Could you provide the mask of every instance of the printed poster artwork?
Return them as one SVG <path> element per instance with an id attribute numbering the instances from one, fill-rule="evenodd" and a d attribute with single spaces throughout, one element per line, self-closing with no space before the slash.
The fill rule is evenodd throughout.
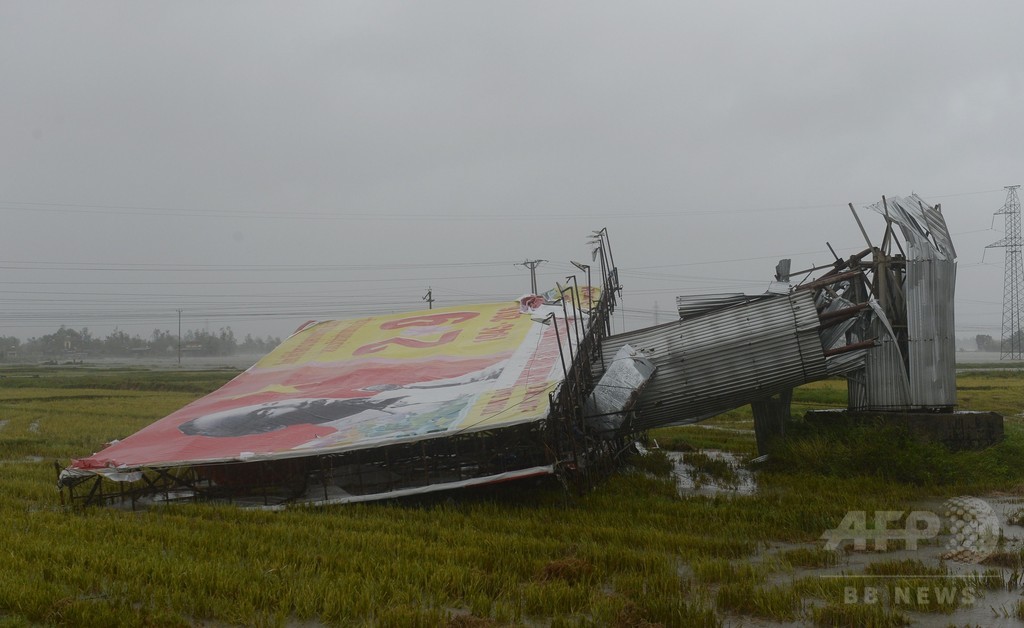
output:
<path id="1" fill-rule="evenodd" d="M 271 353 L 223 387 L 96 454 L 72 462 L 73 470 L 123 469 L 178 464 L 313 454 L 376 445 L 390 440 L 501 426 L 544 418 L 548 411 L 548 395 L 563 376 L 557 332 L 566 351 L 573 319 L 545 326 L 516 302 L 457 307 L 406 314 L 306 324 Z"/>

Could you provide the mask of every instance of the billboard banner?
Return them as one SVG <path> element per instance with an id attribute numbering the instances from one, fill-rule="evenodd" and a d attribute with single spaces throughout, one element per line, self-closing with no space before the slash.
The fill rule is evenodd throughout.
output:
<path id="1" fill-rule="evenodd" d="M 454 434 L 465 431 L 500 427 L 545 418 L 549 408 L 548 395 L 564 375 L 560 348 L 567 353 L 575 321 L 540 319 L 515 302 L 455 307 L 368 318 L 307 323 L 267 356 L 223 387 L 92 456 L 73 461 L 71 470 L 102 472 L 209 462 L 254 460 L 313 455 L 381 445 L 402 440 Z"/>

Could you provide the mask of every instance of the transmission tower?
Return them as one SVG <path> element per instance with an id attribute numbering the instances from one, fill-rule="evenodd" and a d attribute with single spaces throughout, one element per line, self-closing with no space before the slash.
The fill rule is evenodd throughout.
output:
<path id="1" fill-rule="evenodd" d="M 1021 329 L 1022 316 L 1021 312 L 1022 282 L 1024 278 L 1021 256 L 1022 244 L 1020 204 L 1017 192 L 1019 185 L 1006 186 L 1007 196 L 1004 206 L 995 215 L 1005 215 L 1005 237 L 985 248 L 1005 248 L 1004 271 L 1004 287 L 1000 359 L 1020 360 L 1024 349 L 1024 333 Z"/>

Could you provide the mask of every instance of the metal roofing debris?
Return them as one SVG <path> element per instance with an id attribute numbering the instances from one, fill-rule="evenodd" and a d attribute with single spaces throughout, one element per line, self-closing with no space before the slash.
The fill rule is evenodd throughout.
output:
<path id="1" fill-rule="evenodd" d="M 909 381 L 909 396 L 900 408 L 951 408 L 956 404 L 954 303 L 956 275 L 955 250 L 940 208 L 930 206 L 915 194 L 908 197 L 888 198 L 870 207 L 899 226 L 908 242 L 903 276 L 888 285 L 902 288 L 896 295 L 882 294 L 879 299 L 893 299 L 889 309 L 896 311 L 901 318 L 899 326 L 906 329 L 905 348 L 898 353 L 891 351 L 875 356 L 867 365 L 869 371 L 876 370 L 881 372 L 867 375 L 883 388 L 884 373 L 895 377 L 896 370 L 902 370 Z M 894 271 L 899 272 L 899 265 L 889 265 Z M 897 401 L 895 392 L 889 403 Z"/>
<path id="2" fill-rule="evenodd" d="M 901 227 L 907 240 L 913 244 L 924 245 L 927 241 L 947 260 L 956 259 L 956 253 L 948 229 L 938 205 L 933 207 L 926 203 L 916 193 L 906 197 L 891 197 L 869 206 L 869 208 L 893 221 Z"/>
<path id="3" fill-rule="evenodd" d="M 822 314 L 822 321 L 828 321 L 828 326 L 824 325 L 821 334 L 821 339 L 824 350 L 832 350 L 848 344 L 847 339 L 848 331 L 856 322 L 855 318 L 847 314 L 859 312 L 861 308 L 850 301 L 842 298 L 836 298 L 825 307 Z"/>
<path id="4" fill-rule="evenodd" d="M 655 374 L 641 392 L 632 426 L 636 429 L 696 422 L 750 402 L 828 376 L 828 371 L 819 336 L 818 315 L 811 294 L 795 293 L 789 296 L 771 297 L 730 305 L 679 321 L 609 337 L 601 345 L 606 362 L 625 344 L 633 346 L 656 366 Z"/>
<path id="5" fill-rule="evenodd" d="M 839 373 L 848 377 L 851 409 L 947 409 L 955 403 L 955 384 L 952 304 L 955 279 L 955 251 L 941 212 L 914 195 L 889 199 L 871 207 L 899 227 L 906 239 L 909 259 L 892 251 L 895 235 L 889 227 L 878 249 L 863 231 L 870 248 L 846 260 L 839 259 L 823 276 L 791 288 L 789 260 L 780 261 L 769 293 L 754 296 L 732 293 L 678 296 L 680 321 L 606 338 L 602 345 L 605 357 L 627 343 L 639 349 L 655 363 L 657 372 L 639 394 L 633 425 L 638 428 L 696 422 L 750 402 L 761 403 L 798 385 Z"/>
<path id="6" fill-rule="evenodd" d="M 620 347 L 607 367 L 584 406 L 584 414 L 587 425 L 601 437 L 610 438 L 617 435 L 636 396 L 643 388 L 656 370 L 654 363 L 627 344 Z"/>

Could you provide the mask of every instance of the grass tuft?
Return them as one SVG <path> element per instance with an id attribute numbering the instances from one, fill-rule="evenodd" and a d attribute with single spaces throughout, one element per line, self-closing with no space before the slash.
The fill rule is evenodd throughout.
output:
<path id="1" fill-rule="evenodd" d="M 718 609 L 778 621 L 792 621 L 798 618 L 801 610 L 801 597 L 793 587 L 762 588 L 747 582 L 722 585 L 714 598 Z"/>
<path id="2" fill-rule="evenodd" d="M 911 625 L 910 619 L 902 612 L 888 610 L 880 604 L 830 604 L 825 606 L 814 608 L 811 613 L 814 624 L 820 626 L 851 628 L 892 628 Z"/>
<path id="3" fill-rule="evenodd" d="M 572 557 L 567 558 L 557 559 L 549 562 L 543 566 L 538 579 L 542 581 L 557 580 L 562 580 L 570 583 L 574 583 L 584 581 L 590 578 L 595 571 L 594 567 L 589 561 Z"/>
<path id="4" fill-rule="evenodd" d="M 905 560 L 879 561 L 868 564 L 865 568 L 864 573 L 869 575 L 886 576 L 944 576 L 948 574 L 946 567 L 936 566 L 930 566 L 917 559 L 903 559 Z"/>
<path id="5" fill-rule="evenodd" d="M 798 567 L 812 569 L 833 567 L 839 564 L 840 556 L 837 552 L 821 548 L 793 548 L 779 553 L 779 558 L 794 567 Z"/>
<path id="6" fill-rule="evenodd" d="M 669 458 L 664 450 L 658 449 L 648 451 L 646 455 L 635 455 L 629 458 L 629 466 L 642 472 L 648 473 L 656 477 L 670 477 L 674 468 L 673 462 Z"/>

